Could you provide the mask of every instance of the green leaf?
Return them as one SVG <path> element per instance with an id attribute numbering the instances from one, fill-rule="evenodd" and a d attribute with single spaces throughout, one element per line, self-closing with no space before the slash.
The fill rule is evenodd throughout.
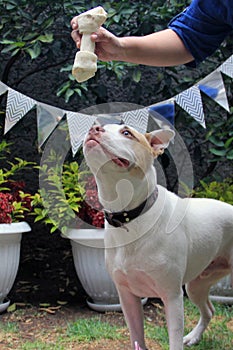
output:
<path id="1" fill-rule="evenodd" d="M 229 151 L 231 152 L 228 152 L 226 157 L 228 158 L 226 159 L 233 160 L 233 150 Z"/>
<path id="2" fill-rule="evenodd" d="M 66 91 L 70 86 L 70 81 L 68 81 L 64 83 L 57 92 L 57 96 L 59 97 L 66 92 Z"/>
<path id="3" fill-rule="evenodd" d="M 8 45 L 16 43 L 14 42 L 16 41 L 5 39 L 4 39 L 0 41 L 1 44 Z"/>
<path id="4" fill-rule="evenodd" d="M 225 156 L 227 152 L 227 151 L 226 149 L 222 149 L 210 148 L 210 152 L 215 155 L 218 156 Z"/>
<path id="5" fill-rule="evenodd" d="M 133 75 L 132 77 L 135 82 L 138 83 L 141 79 L 141 71 L 139 70 L 134 70 Z"/>
<path id="6" fill-rule="evenodd" d="M 40 47 L 37 45 L 37 46 L 32 47 L 34 48 L 27 48 L 25 51 L 30 55 L 31 59 L 35 59 L 40 55 L 41 51 Z"/>
<path id="7" fill-rule="evenodd" d="M 55 226 L 53 226 L 50 231 L 52 233 L 54 233 L 58 228 Z"/>
<path id="8" fill-rule="evenodd" d="M 74 89 L 74 90 L 81 98 L 82 94 L 82 90 L 78 88 Z"/>
<path id="9" fill-rule="evenodd" d="M 48 33 L 44 35 L 41 35 L 36 39 L 44 43 L 49 43 L 53 42 L 53 34 L 50 34 Z"/>
<path id="10" fill-rule="evenodd" d="M 68 65 L 66 66 L 61 68 L 60 71 L 61 72 L 65 72 L 69 71 L 69 73 L 72 69 L 72 65 Z"/>
<path id="11" fill-rule="evenodd" d="M 3 53 L 7 53 L 11 51 L 15 50 L 15 46 L 13 45 L 11 45 L 6 47 L 2 50 L 0 51 Z"/>
<path id="12" fill-rule="evenodd" d="M 213 135 L 209 137 L 209 141 L 215 145 L 216 146 L 220 147 L 224 146 L 224 142 L 223 141 L 218 139 L 214 136 Z"/>
<path id="13" fill-rule="evenodd" d="M 230 138 L 226 141 L 224 146 L 226 147 L 224 148 L 229 148 L 231 144 L 233 141 L 233 137 Z"/>
<path id="14" fill-rule="evenodd" d="M 16 304 L 14 303 L 7 308 L 7 312 L 14 312 L 16 309 Z"/>
<path id="15" fill-rule="evenodd" d="M 74 90 L 70 89 L 67 89 L 66 93 L 65 94 L 65 102 L 67 103 L 72 95 L 74 94 Z"/>

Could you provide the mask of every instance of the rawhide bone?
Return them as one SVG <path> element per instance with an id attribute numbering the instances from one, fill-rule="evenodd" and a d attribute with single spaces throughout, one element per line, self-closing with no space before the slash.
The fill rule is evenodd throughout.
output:
<path id="1" fill-rule="evenodd" d="M 94 53 L 95 49 L 95 43 L 92 42 L 90 37 L 91 33 L 96 32 L 99 28 L 105 21 L 107 17 L 107 14 L 104 9 L 100 6 L 99 6 L 81 14 L 77 17 L 78 29 L 82 37 L 80 49 L 76 54 L 72 71 L 73 75 L 79 83 L 87 80 L 94 76 L 97 69 L 97 55 Z"/>

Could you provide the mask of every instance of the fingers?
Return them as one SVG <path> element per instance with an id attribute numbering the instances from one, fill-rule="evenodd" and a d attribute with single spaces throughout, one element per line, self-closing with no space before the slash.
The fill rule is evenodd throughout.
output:
<path id="1" fill-rule="evenodd" d="M 80 49 L 81 41 L 81 35 L 78 30 L 78 27 L 77 16 L 73 18 L 70 23 L 72 28 L 71 36 L 75 43 L 77 48 Z M 91 36 L 91 40 L 94 41 L 96 41 L 98 38 L 97 34 L 95 33 L 94 32 Z"/>
<path id="2" fill-rule="evenodd" d="M 77 16 L 75 17 L 71 20 L 70 24 L 73 30 L 72 29 L 71 36 L 75 43 L 77 48 L 80 49 L 81 37 L 78 31 L 78 27 Z"/>
<path id="3" fill-rule="evenodd" d="M 94 33 L 91 34 L 91 40 L 95 42 L 109 42 L 109 40 L 113 37 L 115 36 L 110 32 L 104 28 L 102 27 L 100 27 L 98 31 Z"/>
<path id="4" fill-rule="evenodd" d="M 91 34 L 91 39 L 93 42 L 100 43 L 108 43 L 114 39 L 115 37 L 113 34 L 104 28 L 102 27 L 100 27 L 98 31 L 94 33 Z M 71 20 L 71 25 L 72 29 L 71 36 L 74 41 L 76 45 L 77 49 L 80 49 L 82 35 L 79 33 L 78 29 L 77 16 Z"/>
<path id="5" fill-rule="evenodd" d="M 81 41 L 81 37 L 82 37 L 77 30 L 73 30 L 71 33 L 71 36 L 75 43 L 77 48 L 80 49 Z M 97 34 L 98 33 L 94 33 L 92 34 L 91 35 L 91 39 L 94 43 L 95 42 L 101 41 L 101 40 Z"/>
<path id="6" fill-rule="evenodd" d="M 71 33 L 71 36 L 75 43 L 77 48 L 80 49 L 81 39 L 81 37 L 78 31 L 77 30 L 73 30 Z"/>
<path id="7" fill-rule="evenodd" d="M 79 16 L 75 16 L 71 21 L 70 23 L 73 30 L 77 30 L 78 28 L 78 24 L 77 17 Z"/>

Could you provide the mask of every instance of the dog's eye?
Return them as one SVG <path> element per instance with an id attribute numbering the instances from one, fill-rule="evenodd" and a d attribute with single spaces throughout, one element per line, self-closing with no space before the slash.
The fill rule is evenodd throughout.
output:
<path id="1" fill-rule="evenodd" d="M 132 133 L 128 130 L 123 130 L 122 133 L 124 136 L 132 136 Z"/>

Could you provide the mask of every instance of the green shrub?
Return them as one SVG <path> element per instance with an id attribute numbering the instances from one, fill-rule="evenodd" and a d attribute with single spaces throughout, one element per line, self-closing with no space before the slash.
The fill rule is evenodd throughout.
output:
<path id="1" fill-rule="evenodd" d="M 60 165 L 61 161 L 59 157 L 55 152 L 51 151 L 46 163 L 38 167 L 40 171 L 40 188 L 33 198 L 35 222 L 40 221 L 51 226 L 51 233 L 60 228 L 62 233 L 65 233 L 71 221 L 73 220 L 80 209 L 85 196 L 85 190 L 83 178 L 81 177 L 86 173 L 79 170 L 79 166 L 76 161 L 64 164 L 63 166 Z"/>
<path id="2" fill-rule="evenodd" d="M 199 187 L 195 190 L 193 192 L 193 196 L 195 197 L 206 198 L 210 198 L 218 200 L 229 203 L 229 204 L 233 205 L 233 180 L 231 179 L 227 179 L 222 182 L 220 182 L 214 181 L 207 184 L 206 182 L 202 181 L 200 181 L 201 187 Z"/>

